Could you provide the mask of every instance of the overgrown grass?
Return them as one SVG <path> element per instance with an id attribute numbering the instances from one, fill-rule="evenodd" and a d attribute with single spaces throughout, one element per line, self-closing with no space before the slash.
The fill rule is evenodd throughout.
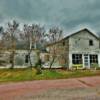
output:
<path id="1" fill-rule="evenodd" d="M 11 69 L 13 70 L 9 69 L 2 69 L 4 70 L 0 70 L 0 82 L 6 82 L 4 81 L 8 82 L 6 81 L 10 82 L 19 81 L 23 81 L 32 80 L 32 79 L 35 75 L 36 71 L 35 70 L 27 69 Z"/>
<path id="2" fill-rule="evenodd" d="M 35 74 L 38 72 L 34 69 L 12 69 L 13 70 L 9 69 L 0 69 L 0 83 L 5 82 L 11 82 L 24 81 L 39 80 L 55 79 L 61 79 L 74 78 L 78 77 L 93 76 L 100 75 L 100 70 L 95 71 L 93 70 L 79 70 L 73 71 L 59 70 L 42 70 L 42 74 Z"/>
<path id="3" fill-rule="evenodd" d="M 37 75 L 33 78 L 35 79 L 39 79 L 37 80 L 46 79 L 61 79 L 74 78 L 82 77 L 89 76 L 93 76 L 100 75 L 100 71 L 99 70 L 93 71 L 95 70 L 77 70 L 73 71 L 59 70 L 50 70 L 52 71 L 48 70 L 45 70 L 41 73 L 43 74 Z"/>

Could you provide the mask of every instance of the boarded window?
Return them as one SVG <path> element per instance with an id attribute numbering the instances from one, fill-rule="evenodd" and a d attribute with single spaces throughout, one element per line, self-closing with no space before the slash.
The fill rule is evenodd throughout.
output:
<path id="1" fill-rule="evenodd" d="M 29 55 L 26 55 L 25 58 L 25 63 L 28 63 L 29 61 Z"/>

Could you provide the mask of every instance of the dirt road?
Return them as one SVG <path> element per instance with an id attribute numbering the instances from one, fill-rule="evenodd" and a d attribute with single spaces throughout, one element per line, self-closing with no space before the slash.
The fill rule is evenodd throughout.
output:
<path id="1" fill-rule="evenodd" d="M 50 90 L 54 92 L 51 92 L 51 93 L 55 94 L 56 93 L 57 98 L 60 96 L 60 93 L 62 96 L 60 97 L 65 97 L 63 96 L 68 97 L 68 93 L 71 93 L 73 98 L 73 94 L 78 93 L 80 93 L 80 95 L 77 95 L 75 100 L 78 100 L 77 96 L 79 96 L 83 94 L 83 95 L 87 94 L 86 96 L 88 96 L 88 94 L 92 97 L 93 96 L 97 97 L 96 95 L 93 95 L 97 92 L 99 100 L 100 100 L 99 96 L 100 94 L 100 90 L 99 92 L 100 88 L 99 89 L 100 85 L 100 77 L 98 76 L 95 77 L 91 77 L 79 78 L 69 79 L 53 80 L 46 80 L 34 81 L 22 82 L 18 83 L 14 83 L 4 84 L 0 85 L 0 100 L 38 100 L 41 98 L 41 99 L 39 100 L 41 100 L 47 100 L 45 99 L 43 99 L 42 99 L 43 95 L 45 97 L 46 96 L 49 97 L 48 100 L 50 100 L 50 98 L 51 97 L 53 96 L 48 95 L 48 93 L 50 94 L 50 92 L 47 91 L 51 91 Z M 52 100 L 65 100 L 63 99 L 59 99 L 52 98 Z M 84 100 L 93 100 L 91 99 L 81 99 Z M 72 92 L 72 93 L 70 92 L 71 90 Z M 96 98 L 92 99 L 95 100 L 95 99 Z M 65 91 L 64 93 L 63 92 L 63 91 Z M 64 94 L 64 95 L 63 95 L 62 94 L 62 93 Z M 65 92 L 66 93 L 66 96 L 65 94 Z M 38 97 L 37 99 L 38 95 L 39 97 L 39 98 Z M 65 99 L 66 100 L 67 100 L 67 98 Z M 68 99 L 69 100 L 70 100 L 70 98 Z M 41 94 L 42 92 L 43 94 Z M 73 100 L 72 98 L 71 100 Z M 79 100 L 81 100 L 80 98 Z M 76 90 L 78 91 L 75 91 Z M 59 91 L 61 92 L 58 92 Z M 88 92 L 89 91 L 91 92 Z M 55 98 L 55 95 L 54 96 Z"/>

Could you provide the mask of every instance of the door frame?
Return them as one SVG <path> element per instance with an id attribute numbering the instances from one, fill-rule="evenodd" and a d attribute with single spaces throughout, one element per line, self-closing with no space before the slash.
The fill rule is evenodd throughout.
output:
<path id="1" fill-rule="evenodd" d="M 83 67 L 86 68 L 90 68 L 90 55 L 88 54 L 83 54 Z"/>

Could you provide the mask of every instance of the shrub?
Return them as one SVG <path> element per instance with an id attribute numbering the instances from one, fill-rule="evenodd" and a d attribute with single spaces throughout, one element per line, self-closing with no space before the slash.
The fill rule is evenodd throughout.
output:
<path id="1" fill-rule="evenodd" d="M 37 74 L 41 74 L 42 73 L 41 66 L 42 68 L 42 63 L 40 58 L 37 63 L 35 65 L 36 71 L 37 69 Z"/>
<path id="2" fill-rule="evenodd" d="M 68 64 L 67 63 L 65 64 L 60 65 L 62 66 L 62 68 L 67 69 L 68 69 Z"/>
<path id="3" fill-rule="evenodd" d="M 98 64 L 96 63 L 92 63 L 91 66 L 91 68 L 95 68 L 95 69 L 99 68 Z"/>

